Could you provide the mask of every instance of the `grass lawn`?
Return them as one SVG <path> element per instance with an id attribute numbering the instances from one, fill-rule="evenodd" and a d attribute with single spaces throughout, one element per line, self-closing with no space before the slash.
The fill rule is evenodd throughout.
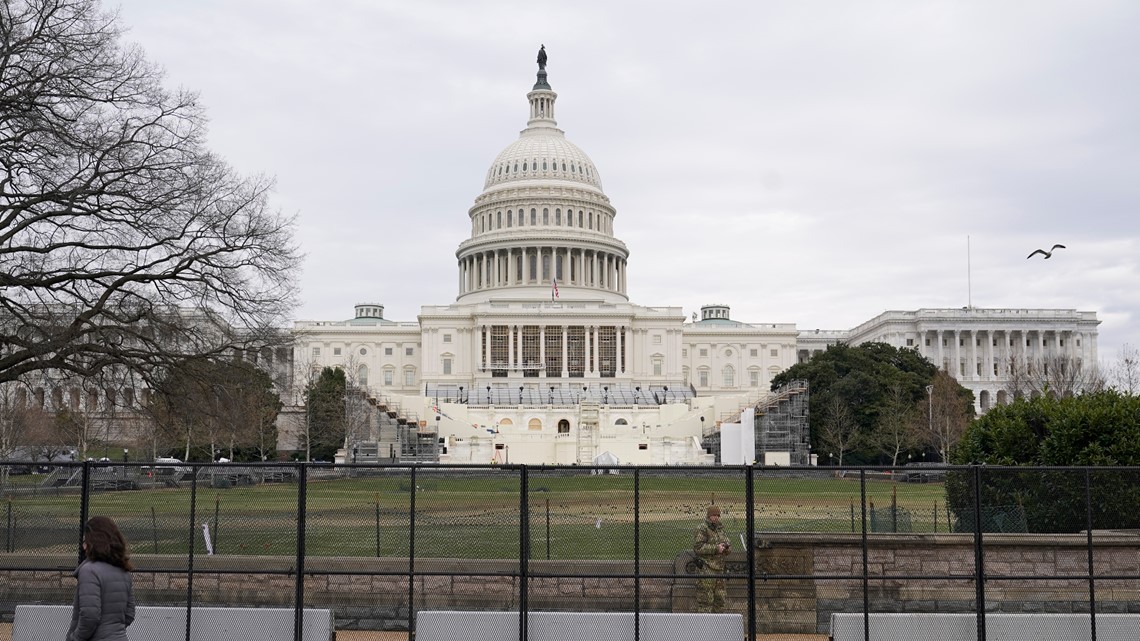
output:
<path id="1" fill-rule="evenodd" d="M 420 469 L 413 482 L 410 473 L 312 478 L 306 484 L 306 553 L 319 556 L 406 556 L 414 500 L 416 557 L 428 558 L 517 558 L 519 553 L 520 481 L 516 470 L 483 470 L 461 473 Z M 637 520 L 641 559 L 671 559 L 691 544 L 692 533 L 703 518 L 705 505 L 714 500 L 724 510 L 722 519 L 734 541 L 745 531 L 746 487 L 740 472 L 692 474 L 679 467 L 676 472 L 642 472 L 636 482 L 631 470 L 618 475 L 570 475 L 560 470 L 537 469 L 528 473 L 531 558 L 633 559 L 634 524 Z M 298 484 L 272 483 L 215 489 L 200 481 L 192 506 L 189 487 L 94 492 L 90 498 L 89 513 L 113 515 L 125 531 L 136 553 L 184 554 L 193 539 L 197 553 L 206 553 L 201 524 L 208 524 L 217 553 L 294 555 L 297 528 Z M 806 532 L 860 532 L 860 482 L 852 479 L 800 479 L 765 476 L 754 483 L 757 531 Z M 10 493 L 0 515 L 0 543 L 5 551 L 71 552 L 78 541 L 80 495 L 74 493 Z M 947 530 L 942 484 L 904 484 L 878 480 L 866 482 L 869 521 L 873 504 L 875 529 L 926 532 Z"/>

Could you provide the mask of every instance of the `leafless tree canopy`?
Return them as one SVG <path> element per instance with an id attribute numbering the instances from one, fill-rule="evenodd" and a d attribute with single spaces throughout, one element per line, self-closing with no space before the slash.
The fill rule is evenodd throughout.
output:
<path id="1" fill-rule="evenodd" d="M 1056 397 L 1067 397 L 1076 395 L 1103 391 L 1107 385 L 1106 378 L 1095 364 L 1085 364 L 1079 359 L 1063 355 L 1048 355 L 1044 357 L 1029 359 L 1014 355 L 1008 361 L 1008 376 L 1005 390 L 1012 399 L 1040 395 L 1048 395 Z"/>
<path id="2" fill-rule="evenodd" d="M 1133 395 L 1140 392 L 1140 353 L 1135 346 L 1125 343 L 1118 352 L 1117 359 L 1111 369 L 1112 384 L 1114 388 L 1123 393 Z"/>
<path id="3" fill-rule="evenodd" d="M 241 177 L 205 148 L 205 117 L 193 93 L 163 89 L 161 73 L 135 48 L 121 46 L 115 16 L 103 13 L 95 0 L 0 0 L 0 382 L 47 370 L 88 377 L 111 365 L 124 366 L 144 376 L 175 356 L 213 354 L 261 341 L 269 328 L 282 326 L 294 302 L 294 280 L 300 256 L 293 240 L 293 220 L 268 206 L 271 179 Z"/>
<path id="4" fill-rule="evenodd" d="M 853 449 L 860 438 L 859 427 L 845 402 L 838 395 L 834 395 L 826 402 L 826 417 L 822 423 L 819 439 L 821 445 L 829 456 L 837 459 L 838 465 L 842 466 L 845 453 Z"/>
<path id="5" fill-rule="evenodd" d="M 964 397 L 960 385 L 944 370 L 939 370 L 933 378 L 927 392 L 925 407 L 919 406 L 919 423 L 925 426 L 926 441 L 936 449 L 942 462 L 949 462 L 949 453 L 962 437 L 973 416 L 973 403 L 972 396 Z"/>

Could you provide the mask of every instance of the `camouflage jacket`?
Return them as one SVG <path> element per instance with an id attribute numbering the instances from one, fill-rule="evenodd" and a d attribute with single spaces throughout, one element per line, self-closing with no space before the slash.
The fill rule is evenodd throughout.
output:
<path id="1" fill-rule="evenodd" d="M 723 524 L 714 524 L 707 520 L 695 531 L 693 549 L 698 558 L 703 563 L 699 563 L 701 573 L 710 574 L 718 574 L 724 572 L 727 553 L 722 554 L 718 552 L 718 544 L 723 543 L 729 543 Z"/>

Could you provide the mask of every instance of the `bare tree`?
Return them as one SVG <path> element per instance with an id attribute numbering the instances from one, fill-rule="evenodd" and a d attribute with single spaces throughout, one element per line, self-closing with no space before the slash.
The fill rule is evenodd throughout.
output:
<path id="1" fill-rule="evenodd" d="M 123 366 L 148 380 L 180 357 L 218 354 L 275 339 L 295 300 L 293 283 L 300 258 L 293 237 L 293 220 L 270 208 L 267 197 L 273 181 L 263 177 L 243 178 L 205 148 L 205 118 L 194 93 L 164 90 L 160 71 L 146 61 L 138 48 L 122 45 L 116 17 L 100 10 L 97 0 L 6 0 L 0 4 L 0 345 L 0 383 L 50 371 L 90 378 L 109 366 Z"/>
<path id="2" fill-rule="evenodd" d="M 1010 354 L 1006 366 L 1006 383 L 1004 387 L 1006 392 L 1011 400 L 1016 400 L 1026 397 L 1033 391 L 1033 387 L 1030 381 L 1029 368 L 1024 359 L 1014 354 Z"/>
<path id="3" fill-rule="evenodd" d="M 1106 388 L 1107 382 L 1105 377 L 1096 365 L 1083 363 L 1081 359 L 1061 354 L 1051 354 L 1036 358 L 1010 357 L 1006 390 L 1015 399 L 1030 395 L 1047 395 L 1057 397 L 1065 397 L 1102 391 Z"/>
<path id="4" fill-rule="evenodd" d="M 11 458 L 17 446 L 21 444 L 27 431 L 26 404 L 26 390 L 19 382 L 0 383 L 0 460 Z"/>
<path id="5" fill-rule="evenodd" d="M 823 422 L 818 438 L 819 445 L 827 452 L 837 456 L 839 466 L 842 466 L 845 453 L 854 450 L 860 438 L 858 425 L 846 403 L 838 395 L 834 395 L 826 402 L 826 416 Z"/>
<path id="6" fill-rule="evenodd" d="M 962 388 L 955 379 L 944 370 L 939 370 L 935 375 L 928 389 L 926 412 L 920 412 L 919 425 L 925 424 L 927 441 L 938 450 L 941 462 L 948 462 L 950 449 L 960 440 L 966 429 L 973 414 L 973 403 L 972 394 Z"/>
<path id="7" fill-rule="evenodd" d="M 1118 352 L 1116 361 L 1111 369 L 1112 386 L 1117 390 L 1125 394 L 1134 395 L 1140 391 L 1140 350 L 1130 344 L 1125 343 Z"/>
<path id="8" fill-rule="evenodd" d="M 886 391 L 882 408 L 873 437 L 874 442 L 878 449 L 891 458 L 891 465 L 897 465 L 902 454 L 916 447 L 922 440 L 918 421 L 916 407 L 901 385 L 893 384 Z"/>

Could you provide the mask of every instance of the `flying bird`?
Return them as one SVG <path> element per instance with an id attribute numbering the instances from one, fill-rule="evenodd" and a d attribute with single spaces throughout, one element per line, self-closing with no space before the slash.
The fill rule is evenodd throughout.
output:
<path id="1" fill-rule="evenodd" d="M 1027 259 L 1031 258 L 1035 255 L 1040 254 L 1044 255 L 1044 259 L 1049 259 L 1052 255 L 1053 251 L 1066 248 L 1063 244 L 1054 244 L 1050 250 L 1048 251 L 1041 249 L 1037 249 L 1027 256 Z"/>

